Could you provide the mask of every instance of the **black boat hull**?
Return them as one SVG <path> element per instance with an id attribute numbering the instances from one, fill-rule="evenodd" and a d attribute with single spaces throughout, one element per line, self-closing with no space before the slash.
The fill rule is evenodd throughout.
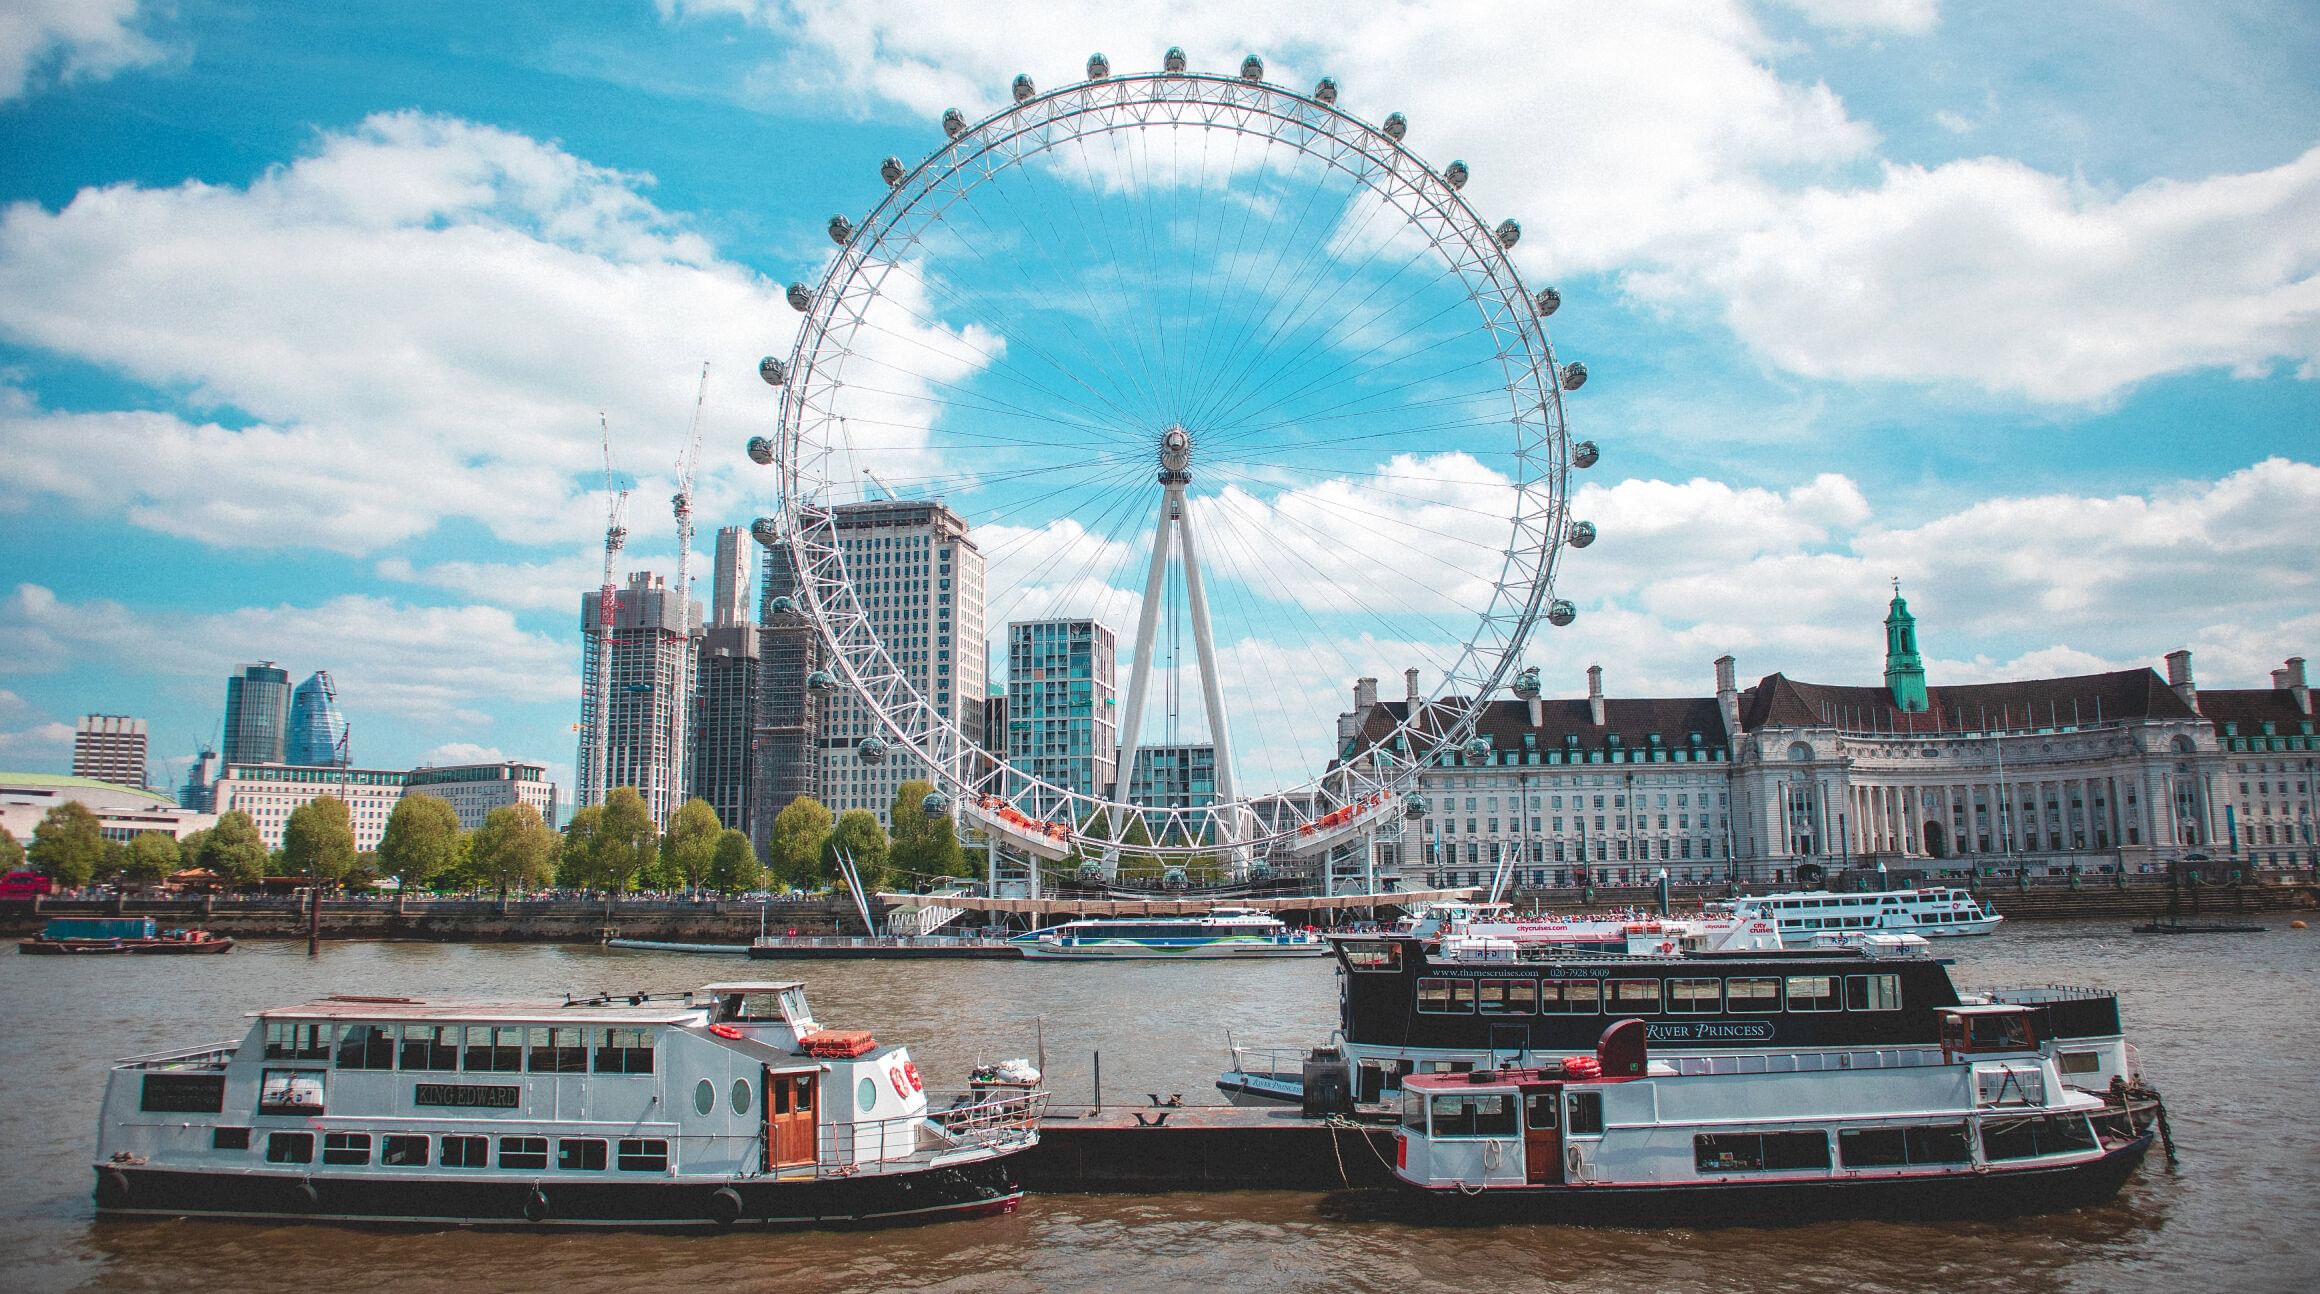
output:
<path id="1" fill-rule="evenodd" d="M 1649 1227 L 1680 1225 L 1783 1225 L 1868 1217 L 1892 1219 L 1991 1218 L 2032 1215 L 2102 1204 L 2114 1198 L 2149 1150 L 2155 1135 L 2147 1133 L 2115 1146 L 2099 1158 L 2065 1166 L 1878 1178 L 1829 1178 L 1810 1181 L 1718 1182 L 1678 1186 L 1577 1185 L 1485 1189 L 1475 1194 L 1405 1185 L 1400 1197 L 1409 1210 L 1430 1221 L 1498 1224 L 1512 1222 Z"/>
<path id="2" fill-rule="evenodd" d="M 512 1178 L 391 1177 L 381 1174 L 210 1173 L 110 1164 L 97 1167 L 96 1211 L 103 1217 L 209 1217 L 526 1229 L 570 1227 L 701 1229 L 819 1227 L 910 1223 L 1013 1212 L 1023 1196 L 1009 1156 L 913 1172 L 826 1178 L 624 1182 L 577 1180 L 568 1177 Z"/>

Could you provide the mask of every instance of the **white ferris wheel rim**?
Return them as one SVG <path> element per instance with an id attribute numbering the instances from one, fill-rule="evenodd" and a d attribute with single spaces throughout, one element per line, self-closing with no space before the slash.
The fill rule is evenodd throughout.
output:
<path id="1" fill-rule="evenodd" d="M 960 768 L 971 758 L 1001 771 L 1008 807 L 1035 823 L 1079 824 L 1100 812 L 1115 824 L 1131 813 L 1161 824 L 1134 852 L 1169 857 L 1216 855 L 1224 845 L 1260 853 L 1396 800 L 1420 770 L 1471 738 L 1482 700 L 1506 687 L 1553 588 L 1555 566 L 1568 529 L 1570 446 L 1558 373 L 1542 321 L 1501 240 L 1448 181 L 1387 133 L 1318 98 L 1258 79 L 1187 72 L 1110 74 L 1023 98 L 980 122 L 961 125 L 946 143 L 897 177 L 870 216 L 849 229 L 805 308 L 780 391 L 779 423 L 772 447 L 779 488 L 778 542 L 789 544 L 797 572 L 796 613 L 814 625 L 837 682 L 861 698 L 883 740 L 916 756 L 930 772 L 937 791 L 964 801 L 984 793 Z M 1489 602 L 1428 694 L 1357 764 L 1335 760 L 1299 785 L 1195 807 L 1144 805 L 1130 801 L 1124 770 L 1112 798 L 1062 787 L 1009 764 L 1004 751 L 986 751 L 923 695 L 879 639 L 844 569 L 829 499 L 827 428 L 842 421 L 837 400 L 850 341 L 903 254 L 878 255 L 982 184 L 1064 143 L 1119 131 L 1189 126 L 1240 132 L 1282 144 L 1341 172 L 1417 225 L 1464 286 L 1497 353 L 1510 406 L 1517 505 Z"/>

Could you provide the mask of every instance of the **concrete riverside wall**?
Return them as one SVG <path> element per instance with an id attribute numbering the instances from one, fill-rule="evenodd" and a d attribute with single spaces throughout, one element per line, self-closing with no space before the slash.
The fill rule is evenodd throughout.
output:
<path id="1" fill-rule="evenodd" d="M 321 933 L 326 939 L 592 943 L 615 931 L 620 937 L 681 942 L 748 943 L 758 935 L 762 908 L 765 929 L 774 934 L 862 933 L 860 919 L 850 902 L 633 901 L 577 900 L 324 900 Z M 164 928 L 193 926 L 236 938 L 304 938 L 310 922 L 303 899 L 243 899 L 221 896 L 207 898 L 60 900 L 0 904 L 0 935 L 34 934 L 51 916 L 150 916 Z"/>

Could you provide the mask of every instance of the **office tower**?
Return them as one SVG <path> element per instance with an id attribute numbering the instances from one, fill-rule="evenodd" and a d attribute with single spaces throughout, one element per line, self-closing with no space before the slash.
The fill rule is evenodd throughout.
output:
<path id="1" fill-rule="evenodd" d="M 228 679 L 222 758 L 223 763 L 277 764 L 285 762 L 290 690 L 288 673 L 270 662 L 244 666 Z"/>
<path id="2" fill-rule="evenodd" d="M 581 609 L 583 698 L 578 748 L 581 807 L 601 803 L 610 788 L 634 787 L 642 794 L 656 824 L 664 825 L 681 800 L 683 789 L 675 784 L 678 751 L 674 744 L 689 730 L 689 721 L 681 718 L 679 693 L 685 676 L 685 654 L 693 649 L 677 595 L 656 573 L 631 572 L 627 587 L 616 590 L 610 639 L 611 675 L 609 714 L 605 716 L 607 767 L 600 784 L 593 783 L 591 753 L 598 723 L 597 700 L 592 687 L 598 652 L 599 593 L 584 592 Z M 696 607 L 689 623 L 699 624 Z"/>
<path id="3" fill-rule="evenodd" d="M 316 767 L 343 767 L 351 764 L 348 722 L 335 704 L 335 686 L 326 671 L 317 671 L 292 692 L 287 735 L 286 762 L 293 765 Z"/>
<path id="4" fill-rule="evenodd" d="M 787 541 L 771 544 L 766 555 L 760 608 L 758 692 L 752 717 L 748 829 L 761 855 L 768 850 L 772 826 L 779 813 L 797 798 L 823 798 L 822 758 L 817 736 L 825 702 L 805 685 L 810 674 L 825 667 L 827 661 L 816 631 L 794 608 L 798 580 Z"/>
<path id="5" fill-rule="evenodd" d="M 698 641 L 691 751 L 686 768 L 692 783 L 691 794 L 709 803 L 724 827 L 750 831 L 750 785 L 754 767 L 752 739 L 760 663 L 759 629 L 754 624 L 712 624 Z M 719 575 L 725 571 L 721 547 Z"/>
<path id="6" fill-rule="evenodd" d="M 1014 622 L 1009 625 L 1007 755 L 1011 768 L 1056 786 L 1091 795 L 1105 795 L 1115 778 L 1118 750 L 1115 636 L 1110 628 L 1089 618 Z"/>
<path id="7" fill-rule="evenodd" d="M 754 545 L 742 527 L 725 527 L 718 530 L 716 535 L 709 623 L 713 626 L 733 626 L 750 622 L 748 602 L 754 582 Z"/>
<path id="8" fill-rule="evenodd" d="M 73 776 L 89 778 L 121 786 L 144 787 L 147 781 L 147 722 L 143 719 L 124 716 L 89 714 L 76 723 L 71 767 Z"/>
<path id="9" fill-rule="evenodd" d="M 204 812 L 214 812 L 214 784 L 221 771 L 219 751 L 204 745 L 188 770 L 186 779 L 178 793 L 178 804 L 183 808 Z"/>

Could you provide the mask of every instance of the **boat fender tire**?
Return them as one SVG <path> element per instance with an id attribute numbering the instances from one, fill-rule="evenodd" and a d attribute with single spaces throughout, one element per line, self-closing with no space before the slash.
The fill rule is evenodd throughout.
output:
<path id="1" fill-rule="evenodd" d="M 98 1175 L 97 1202 L 100 1208 L 124 1208 L 130 1200 L 131 1184 L 129 1176 L 122 1169 L 109 1167 L 100 1170 Z"/>
<path id="2" fill-rule="evenodd" d="M 740 1220 L 744 1207 L 744 1202 L 740 1194 L 731 1187 L 721 1187 L 710 1195 L 709 1210 L 712 1220 L 721 1226 L 729 1226 Z"/>
<path id="3" fill-rule="evenodd" d="M 293 1189 L 294 1201 L 299 1208 L 310 1210 L 315 1208 L 320 1204 L 319 1191 L 310 1180 L 303 1180 Z"/>
<path id="4" fill-rule="evenodd" d="M 1584 1180 L 1586 1163 L 1579 1146 L 1573 1145 L 1567 1148 L 1566 1158 L 1568 1179 L 1575 1182 Z"/>
<path id="5" fill-rule="evenodd" d="M 550 1214 L 550 1206 L 548 1198 L 541 1186 L 535 1185 L 525 1203 L 523 1210 L 524 1217 L 529 1221 L 536 1223 L 544 1221 Z"/>

